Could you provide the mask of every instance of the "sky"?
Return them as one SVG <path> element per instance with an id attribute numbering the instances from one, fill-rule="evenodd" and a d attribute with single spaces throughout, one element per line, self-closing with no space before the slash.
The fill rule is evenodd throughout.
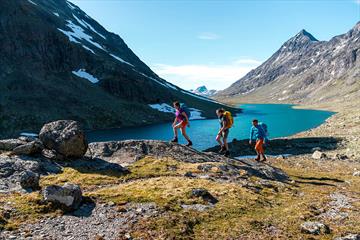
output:
<path id="1" fill-rule="evenodd" d="M 191 89 L 204 85 L 211 89 L 224 89 L 269 58 L 282 44 L 304 28 L 319 40 L 326 40 L 349 31 L 360 19 L 360 0 L 210 0 L 69 0 L 81 8 L 89 15 L 110 31 L 120 35 L 131 49 L 156 73 L 161 77 L 185 89 Z"/>

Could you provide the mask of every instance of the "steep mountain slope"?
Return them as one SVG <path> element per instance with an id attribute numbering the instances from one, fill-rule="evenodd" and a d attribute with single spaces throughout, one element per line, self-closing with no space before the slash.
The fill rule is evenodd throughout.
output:
<path id="1" fill-rule="evenodd" d="M 242 101 L 291 102 L 319 102 L 339 99 L 344 100 L 359 96 L 360 82 L 360 21 L 350 31 L 345 34 L 337 36 L 328 41 L 319 41 L 309 33 L 303 30 L 283 44 L 281 48 L 259 67 L 251 71 L 245 76 L 223 91 L 219 92 L 216 97 L 219 99 L 234 99 Z"/>
<path id="2" fill-rule="evenodd" d="M 118 35 L 109 32 L 79 8 L 68 1 L 62 0 L 0 0 L 0 136 L 7 136 L 14 135 L 22 131 L 36 131 L 46 122 L 58 119 L 72 119 L 81 121 L 87 129 L 131 126 L 169 120 L 172 115 L 151 108 L 148 104 L 161 103 L 170 103 L 177 98 L 195 108 L 200 109 L 204 117 L 210 117 L 219 104 L 211 100 L 194 95 L 175 86 L 158 77 L 151 69 L 138 58 Z"/>

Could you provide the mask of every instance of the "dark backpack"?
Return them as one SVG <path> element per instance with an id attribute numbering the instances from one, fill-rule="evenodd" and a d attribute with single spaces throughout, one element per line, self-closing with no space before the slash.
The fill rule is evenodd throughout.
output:
<path id="1" fill-rule="evenodd" d="M 183 112 L 185 112 L 188 118 L 189 120 L 191 116 L 191 111 L 189 109 L 186 105 L 187 104 L 183 103 L 180 105 L 180 109 L 181 108 Z"/>

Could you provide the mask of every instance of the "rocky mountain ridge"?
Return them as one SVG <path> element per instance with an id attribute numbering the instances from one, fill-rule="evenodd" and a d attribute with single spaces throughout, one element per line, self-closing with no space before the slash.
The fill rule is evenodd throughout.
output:
<path id="1" fill-rule="evenodd" d="M 360 21 L 351 30 L 344 34 L 334 37 L 328 41 L 319 41 L 304 29 L 282 45 L 280 49 L 273 54 L 270 58 L 261 65 L 230 86 L 230 87 L 218 93 L 215 98 L 220 99 L 234 99 L 247 101 L 266 102 L 315 103 L 341 99 L 343 102 L 350 98 L 355 98 L 359 96 L 360 82 L 360 62 L 359 58 L 360 50 Z"/>

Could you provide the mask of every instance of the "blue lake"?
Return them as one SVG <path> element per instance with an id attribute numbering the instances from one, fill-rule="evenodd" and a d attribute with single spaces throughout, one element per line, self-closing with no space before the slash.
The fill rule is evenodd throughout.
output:
<path id="1" fill-rule="evenodd" d="M 277 104 L 247 104 L 239 106 L 244 110 L 234 118 L 234 125 L 231 129 L 229 138 L 230 142 L 233 138 L 240 139 L 244 139 L 248 138 L 251 125 L 251 121 L 255 118 L 267 124 L 270 138 L 283 137 L 289 136 L 318 126 L 333 114 L 333 112 L 325 111 L 302 109 L 294 109 L 293 105 Z M 88 132 L 87 135 L 90 142 L 101 141 L 113 141 L 129 139 L 144 139 L 171 140 L 173 136 L 171 125 L 173 123 L 164 123 L 147 126 L 122 129 L 100 130 Z M 188 133 L 194 144 L 194 149 L 203 150 L 216 145 L 215 138 L 219 128 L 219 123 L 217 119 L 208 119 L 206 120 L 196 120 L 190 121 L 190 128 L 187 128 Z M 179 132 L 179 136 L 180 143 L 186 143 Z"/>

